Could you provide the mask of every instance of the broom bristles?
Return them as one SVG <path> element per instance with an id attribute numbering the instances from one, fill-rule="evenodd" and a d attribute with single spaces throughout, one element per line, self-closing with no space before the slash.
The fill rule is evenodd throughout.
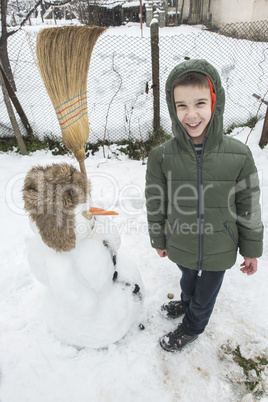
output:
<path id="1" fill-rule="evenodd" d="M 98 38 L 106 28 L 101 27 L 73 26 L 54 28 L 43 29 L 37 36 L 36 52 L 40 71 L 43 81 L 53 105 L 59 122 L 64 142 L 68 149 L 74 152 L 79 162 L 84 159 L 83 147 L 89 136 L 89 126 L 87 110 L 87 78 L 92 51 Z"/>

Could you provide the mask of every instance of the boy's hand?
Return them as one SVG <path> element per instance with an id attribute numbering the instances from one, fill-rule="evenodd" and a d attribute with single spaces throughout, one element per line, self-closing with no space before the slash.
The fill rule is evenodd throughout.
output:
<path id="1" fill-rule="evenodd" d="M 254 274 L 257 270 L 257 263 L 258 263 L 256 258 L 254 258 L 242 257 L 244 258 L 244 262 L 240 265 L 242 268 L 240 270 L 248 275 L 250 275 Z"/>
<path id="2" fill-rule="evenodd" d="M 156 249 L 156 250 L 158 254 L 161 258 L 168 256 L 167 255 L 166 249 L 162 250 Z"/>

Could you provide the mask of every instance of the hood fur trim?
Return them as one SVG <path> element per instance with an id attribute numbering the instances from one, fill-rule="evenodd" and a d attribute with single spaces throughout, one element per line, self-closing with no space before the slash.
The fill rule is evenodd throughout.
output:
<path id="1" fill-rule="evenodd" d="M 90 185 L 85 176 L 72 166 L 66 163 L 61 164 L 53 164 L 46 167 L 37 166 L 32 168 L 28 173 L 25 179 L 23 190 L 24 206 L 25 210 L 29 213 L 30 217 L 36 224 L 43 241 L 50 247 L 57 251 L 69 251 L 74 248 L 76 243 L 74 210 L 77 205 L 87 202 L 90 194 Z"/>

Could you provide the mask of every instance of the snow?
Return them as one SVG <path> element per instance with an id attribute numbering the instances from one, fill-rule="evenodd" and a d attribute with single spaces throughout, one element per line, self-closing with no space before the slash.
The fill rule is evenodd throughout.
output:
<path id="1" fill-rule="evenodd" d="M 109 26 L 105 32 L 105 35 L 117 36 L 121 36 L 140 37 L 140 23 L 130 22 L 129 21 L 126 25 L 116 26 L 117 27 Z M 182 35 L 181 34 L 187 35 L 192 33 L 195 34 L 206 28 L 202 25 L 181 25 L 176 27 L 164 27 L 160 28 L 159 35 L 166 36 Z M 55 26 L 54 20 L 50 19 L 44 20 L 44 24 L 41 25 L 41 18 L 31 18 L 31 25 L 27 25 L 22 28 L 30 34 L 37 33 L 42 29 L 46 27 Z M 66 20 L 62 19 L 57 21 L 57 26 L 76 25 L 81 25 L 78 20 Z M 145 23 L 143 23 L 143 29 L 144 37 L 150 37 L 150 27 L 147 27 Z M 132 2 L 128 4 L 133 6 L 133 2 Z M 128 5 L 126 2 L 124 6 Z"/>
<path id="2" fill-rule="evenodd" d="M 121 253 L 117 254 L 120 244 L 120 239 L 114 232 L 108 230 L 105 224 L 109 217 L 93 217 L 89 220 L 82 215 L 82 211 L 89 211 L 88 203 L 79 205 L 75 209 L 75 230 L 76 244 L 74 248 L 68 251 L 59 253 L 45 244 L 42 240 L 36 225 L 30 219 L 30 224 L 34 226 L 35 235 L 28 242 L 28 259 L 31 270 L 36 279 L 45 286 L 44 293 L 44 314 L 49 327 L 61 342 L 78 347 L 102 348 L 121 339 L 135 322 L 137 327 L 141 318 L 141 309 L 144 296 L 143 284 L 134 262 L 122 258 Z M 115 269 L 112 259 L 113 254 L 117 258 L 116 265 L 117 279 L 113 280 Z M 103 245 L 104 240 L 108 246 Z M 137 292 L 133 293 L 136 286 Z"/>
<path id="3" fill-rule="evenodd" d="M 140 7 L 140 1 L 129 1 L 125 3 L 122 6 L 122 8 L 129 8 L 136 7 Z M 142 5 L 144 5 L 145 4 L 146 6 L 146 1 L 147 0 L 142 0 Z"/>
<path id="4" fill-rule="evenodd" d="M 158 23 L 158 19 L 157 18 L 153 18 L 151 21 L 150 25 L 157 24 Z"/>
<path id="5" fill-rule="evenodd" d="M 37 281 L 31 271 L 27 257 L 28 248 L 33 236 L 33 232 L 23 208 L 22 189 L 24 177 L 32 166 L 67 162 L 78 168 L 77 162 L 69 156 L 53 156 L 51 152 L 39 151 L 27 156 L 21 156 L 13 152 L 0 154 L 0 216 L 1 220 L 0 235 L 1 244 L 0 319 L 0 365 L 1 373 L 0 396 L 1 402 L 57 402 L 120 401 L 203 402 L 219 400 L 223 402 L 240 401 L 246 392 L 240 383 L 233 384 L 227 377 L 241 378 L 240 368 L 222 353 L 221 345 L 240 345 L 246 356 L 268 356 L 267 321 L 268 312 L 267 293 L 267 279 L 268 247 L 267 238 L 268 216 L 268 148 L 262 150 L 257 146 L 261 133 L 263 119 L 257 125 L 248 138 L 248 144 L 252 151 L 259 171 L 261 183 L 263 219 L 265 227 L 264 256 L 259 259 L 259 271 L 251 277 L 243 275 L 238 268 L 243 259 L 239 256 L 236 265 L 227 272 L 212 316 L 205 333 L 178 354 L 171 354 L 162 350 L 158 343 L 159 337 L 174 329 L 180 320 L 169 321 L 159 313 L 160 305 L 168 300 L 166 295 L 172 292 L 177 300 L 180 294 L 179 280 L 180 274 L 176 266 L 166 258 L 161 259 L 151 247 L 147 231 L 144 191 L 146 166 L 139 161 L 132 161 L 113 148 L 114 154 L 106 148 L 106 153 L 109 157 L 104 158 L 102 150 L 86 159 L 86 169 L 92 184 L 92 201 L 96 206 L 120 213 L 106 224 L 122 236 L 119 252 L 125 261 L 135 262 L 144 283 L 145 297 L 141 320 L 145 328 L 142 332 L 135 323 L 122 339 L 101 349 L 84 348 L 79 349 L 59 341 L 48 328 L 43 311 L 43 295 L 45 287 Z M 250 132 L 249 128 L 234 129 L 231 135 L 245 142 Z M 267 397 L 263 396 L 260 401 L 268 401 Z M 253 400 L 248 394 L 245 400 Z"/>
<path id="6" fill-rule="evenodd" d="M 94 143 L 105 138 L 112 142 L 127 139 L 146 140 L 153 127 L 153 103 L 150 28 L 144 25 L 141 33 L 140 23 L 129 23 L 124 26 L 108 28 L 98 40 L 94 48 L 90 64 L 88 79 L 88 112 L 90 124 L 90 141 Z M 204 30 L 202 26 L 190 26 L 183 25 L 176 27 L 167 27 L 159 28 L 160 80 L 160 100 L 161 124 L 168 134 L 172 131 L 169 115 L 165 100 L 165 83 L 171 69 L 186 58 L 205 58 L 215 66 L 220 73 L 226 94 L 226 109 L 224 121 L 225 130 L 232 124 L 244 123 L 256 115 L 260 102 L 252 96 L 254 92 L 263 97 L 267 89 L 267 69 L 266 44 L 262 43 L 238 40 Z M 56 116 L 35 64 L 35 44 L 37 32 L 44 26 L 38 25 L 38 19 L 32 19 L 32 26 L 27 26 L 9 38 L 8 48 L 17 87 L 17 95 L 23 107 L 35 134 L 41 139 L 46 135 L 60 138 L 61 134 Z M 0 129 L 0 136 L 12 134 L 9 118 L 0 93 L 0 120 L 3 125 Z M 264 117 L 266 109 L 265 105 L 261 105 L 259 116 Z M 58 26 L 67 22 L 63 20 L 58 20 Z M 68 21 L 68 24 L 77 24 L 77 21 Z M 26 134 L 25 129 L 21 127 L 22 133 Z M 51 20 L 47 24 L 54 24 Z"/>
<path id="7" fill-rule="evenodd" d="M 202 30 L 205 27 L 201 25 L 196 25 L 192 26 L 188 25 L 183 25 L 175 27 L 163 27 L 159 28 L 159 35 L 164 37 L 168 36 L 181 35 L 196 34 Z M 105 35 L 110 35 L 114 36 L 115 35 L 135 37 L 140 37 L 140 31 L 141 31 L 139 23 L 134 23 L 130 22 L 124 26 L 114 27 L 110 27 L 105 33 Z M 145 23 L 143 25 L 143 37 L 150 37 L 150 27 L 147 27 Z"/>
<path id="8" fill-rule="evenodd" d="M 119 333 L 117 339 L 110 339 L 108 346 L 97 349 L 98 335 L 93 333 L 92 338 L 96 343 L 93 347 L 78 348 L 59 341 L 65 333 L 56 328 L 55 312 L 44 305 L 48 273 L 41 268 L 47 252 L 37 239 L 34 247 L 33 231 L 23 207 L 22 188 L 25 176 L 32 166 L 67 162 L 78 168 L 77 162 L 71 156 L 53 156 L 51 152 L 39 151 L 24 157 L 13 152 L 0 154 L 0 239 L 1 243 L 0 320 L 0 402 L 89 402 L 142 401 L 171 402 L 176 401 L 189 402 L 240 401 L 246 391 L 240 383 L 232 384 L 227 377 L 241 378 L 241 369 L 222 352 L 222 345 L 240 345 L 245 357 L 268 356 L 268 324 L 267 281 L 268 245 L 267 238 L 268 216 L 268 149 L 261 150 L 258 145 L 263 123 L 261 119 L 251 134 L 249 128 L 237 128 L 230 134 L 243 142 L 248 141 L 258 167 L 262 193 L 261 202 L 265 229 L 264 254 L 259 260 L 259 271 L 250 278 L 240 272 L 241 255 L 233 268 L 227 272 L 212 316 L 205 333 L 179 353 L 174 355 L 163 351 L 159 345 L 159 337 L 174 329 L 180 320 L 169 321 L 159 313 L 160 305 L 168 301 L 167 294 L 172 292 L 177 300 L 180 295 L 180 274 L 176 266 L 166 258 L 161 259 L 151 247 L 148 235 L 144 194 L 146 165 L 139 161 L 133 161 L 118 151 L 115 145 L 105 149 L 105 158 L 101 150 L 85 160 L 86 168 L 92 184 L 92 199 L 95 206 L 120 212 L 118 216 L 102 221 L 98 231 L 121 236 L 121 245 L 117 255 L 122 276 L 134 279 L 137 267 L 146 291 L 141 314 L 134 323 L 135 312 L 126 318 L 125 336 Z M 243 90 L 246 82 L 245 67 L 252 77 L 254 89 L 261 88 L 256 73 L 257 64 L 262 70 L 264 83 L 265 59 L 259 63 L 251 56 L 253 45 L 246 41 L 244 55 L 236 54 L 236 39 L 216 37 L 214 33 L 208 32 L 199 37 L 203 26 L 180 26 L 175 28 L 159 28 L 160 42 L 167 37 L 178 51 L 171 61 L 175 64 L 191 51 L 191 57 L 204 57 L 204 42 L 210 50 L 215 45 L 222 49 L 222 57 L 215 61 L 227 90 L 227 111 L 234 109 L 237 117 L 249 115 L 242 110 L 256 106 L 251 92 L 245 96 Z M 127 74 L 127 84 L 130 76 L 136 74 L 138 67 L 143 73 L 143 81 L 137 85 L 135 98 L 150 77 L 150 60 L 138 58 L 141 42 L 133 41 L 130 55 L 128 38 L 141 36 L 140 24 L 130 23 L 125 26 L 109 28 L 101 38 L 121 36 L 122 47 L 113 54 L 122 59 L 122 74 Z M 105 122 L 106 109 L 102 102 L 104 90 L 108 88 L 108 103 L 118 85 L 116 76 L 112 80 L 109 73 L 98 78 L 99 65 L 94 63 L 95 58 L 102 60 L 104 71 L 110 69 L 111 57 L 106 55 L 112 42 L 108 41 L 103 54 L 96 48 L 91 67 L 96 83 L 90 85 L 100 91 L 100 97 L 95 99 L 97 112 L 90 138 Z M 32 40 L 41 27 L 38 20 L 31 19 L 32 25 L 17 34 L 23 37 L 17 54 L 23 61 L 32 60 L 31 49 L 25 42 L 25 31 Z M 49 101 L 38 92 L 38 98 L 47 117 L 45 126 L 50 125 L 52 132 L 58 132 L 58 126 Z M 30 93 L 17 89 L 20 96 L 35 96 L 37 84 L 41 80 L 33 66 L 27 82 Z M 232 75 L 233 67 L 239 69 L 242 106 L 233 102 L 238 86 Z M 138 102 L 134 105 L 151 121 L 151 102 Z M 130 88 L 126 85 L 120 99 L 123 105 L 132 108 L 134 100 L 129 98 Z M 105 271 L 99 278 L 93 265 L 94 283 L 107 279 Z M 149 44 L 150 29 L 143 24 L 143 36 Z M 171 66 L 160 74 L 163 87 Z M 192 38 L 192 45 L 181 40 L 181 34 Z M 28 249 L 35 250 L 34 259 L 28 262 Z M 98 251 L 88 243 L 87 252 L 92 255 Z M 112 314 L 114 305 L 107 302 L 106 309 Z M 169 118 L 163 106 L 160 117 Z M 104 313 L 105 325 L 110 326 L 109 317 Z M 247 395 L 243 400 L 252 401 L 251 395 Z M 138 326 L 139 321 L 145 326 L 143 331 Z M 140 67 L 131 64 L 137 59 Z M 266 394 L 268 396 L 267 373 L 266 375 Z M 122 300 L 115 294 L 114 302 Z M 61 20 L 58 24 L 74 23 Z M 108 281 L 104 287 L 109 294 Z M 161 42 L 160 51 L 167 42 Z M 268 400 L 267 396 L 260 399 L 264 402 Z M 16 75 L 21 73 L 17 65 Z M 233 51 L 230 56 L 226 49 Z M 48 323 L 57 334 L 50 330 Z M 54 22 L 45 22 L 54 26 Z M 30 115 L 34 113 L 33 105 Z"/>

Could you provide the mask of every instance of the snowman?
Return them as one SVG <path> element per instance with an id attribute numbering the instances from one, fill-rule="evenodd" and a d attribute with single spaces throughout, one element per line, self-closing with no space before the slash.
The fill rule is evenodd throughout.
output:
<path id="1" fill-rule="evenodd" d="M 30 243 L 28 259 L 30 267 L 36 279 L 45 286 L 44 312 L 48 326 L 60 341 L 78 347 L 102 348 L 117 341 L 125 335 L 134 323 L 138 325 L 141 314 L 144 290 L 140 275 L 134 263 L 125 259 L 118 252 L 120 245 L 120 238 L 114 234 L 107 233 L 105 219 L 115 219 L 108 216 L 116 213 L 89 207 L 90 201 L 90 185 L 85 176 L 72 166 L 65 164 L 53 164 L 46 167 L 37 166 L 32 168 L 28 173 L 25 179 L 23 193 L 25 208 L 29 215 L 31 224 L 35 233 Z"/>

